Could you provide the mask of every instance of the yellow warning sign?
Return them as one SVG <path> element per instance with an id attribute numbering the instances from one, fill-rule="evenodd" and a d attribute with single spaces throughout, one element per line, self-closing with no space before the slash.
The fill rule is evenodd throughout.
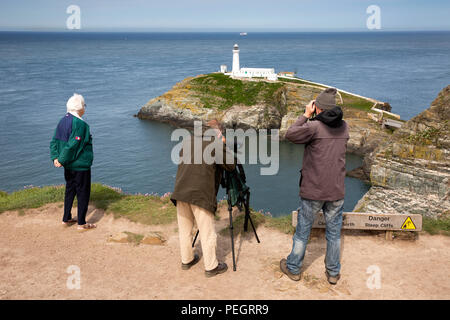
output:
<path id="1" fill-rule="evenodd" d="M 401 229 L 408 230 L 415 230 L 416 228 L 416 227 L 413 222 L 411 218 L 408 216 L 406 220 L 404 222 L 401 227 Z"/>

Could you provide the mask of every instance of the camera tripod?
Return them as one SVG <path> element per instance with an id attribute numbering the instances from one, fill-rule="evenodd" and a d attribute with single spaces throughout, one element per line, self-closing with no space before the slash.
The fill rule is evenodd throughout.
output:
<path id="1" fill-rule="evenodd" d="M 227 197 L 229 217 L 229 226 L 231 239 L 231 243 L 233 263 L 233 271 L 236 271 L 235 253 L 234 246 L 233 224 L 232 209 L 232 199 L 230 189 L 231 182 L 231 178 L 233 174 L 238 175 L 236 170 L 232 172 L 225 172 L 222 185 L 226 186 Z M 248 187 L 246 187 L 245 190 L 239 190 L 237 201 L 235 204 L 241 211 L 243 205 L 245 209 L 244 228 L 245 233 L 248 229 L 248 223 L 250 220 L 250 223 L 254 232 L 257 242 L 260 243 L 260 241 L 250 215 L 250 209 L 249 205 L 250 201 L 250 192 Z M 241 172 L 241 178 L 245 184 L 245 175 L 242 166 L 239 164 Z M 198 229 L 192 244 L 193 248 L 199 233 Z"/>

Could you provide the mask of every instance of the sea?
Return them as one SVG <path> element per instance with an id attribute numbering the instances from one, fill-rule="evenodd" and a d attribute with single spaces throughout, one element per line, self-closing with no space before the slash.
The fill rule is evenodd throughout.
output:
<path id="1" fill-rule="evenodd" d="M 92 170 L 92 180 L 120 188 L 126 193 L 153 193 L 162 194 L 173 191 L 177 166 L 171 162 L 171 150 L 176 143 L 170 139 L 174 127 L 162 123 L 140 120 L 134 116 L 147 101 L 162 94 L 186 77 L 218 71 L 222 63 L 231 68 L 233 44 L 239 44 L 241 67 L 273 67 L 277 71 L 295 71 L 299 77 L 391 103 L 392 111 L 407 120 L 429 107 L 431 102 L 450 81 L 450 32 L 370 32 L 348 33 L 252 33 L 241 37 L 239 33 L 99 33 L 77 32 L 0 32 L 0 190 L 11 192 L 32 186 L 64 184 L 63 169 L 53 168 L 49 153 L 49 144 L 58 121 L 66 112 L 65 102 L 75 92 L 84 95 L 87 104 L 85 120 L 89 123 L 93 137 L 95 158 Z M 271 176 L 260 176 L 260 164 L 245 165 L 248 185 L 251 191 L 251 207 L 277 216 L 288 214 L 298 207 L 298 177 L 302 163 L 303 147 L 283 141 L 280 145 L 280 166 L 278 174 Z M 359 180 L 347 177 L 346 184 L 345 211 L 351 211 L 357 202 L 367 191 L 369 186 Z M 348 154 L 347 170 L 361 166 L 361 157 Z M 218 198 L 224 198 L 223 189 Z"/>

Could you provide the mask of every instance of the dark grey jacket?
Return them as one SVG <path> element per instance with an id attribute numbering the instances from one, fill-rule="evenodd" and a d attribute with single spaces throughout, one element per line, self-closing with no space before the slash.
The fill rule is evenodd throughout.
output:
<path id="1" fill-rule="evenodd" d="M 341 126 L 336 128 L 330 127 L 320 121 L 307 121 L 306 117 L 302 115 L 298 119 L 288 130 L 286 134 L 286 139 L 297 144 L 305 144 L 305 149 L 301 173 L 300 188 L 300 197 L 311 200 L 334 201 L 343 199 L 345 194 L 345 157 L 349 135 L 348 125 L 343 120 Z"/>

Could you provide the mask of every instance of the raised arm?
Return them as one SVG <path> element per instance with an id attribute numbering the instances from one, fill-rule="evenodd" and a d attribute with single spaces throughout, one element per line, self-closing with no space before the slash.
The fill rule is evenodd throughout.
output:
<path id="1" fill-rule="evenodd" d="M 303 115 L 301 115 L 294 124 L 290 126 L 286 133 L 285 138 L 290 141 L 296 144 L 303 144 L 307 143 L 311 141 L 315 133 L 316 127 L 312 126 L 310 122 L 307 122 L 307 118 Z"/>
<path id="2" fill-rule="evenodd" d="M 315 109 L 314 101 L 312 101 L 305 107 L 305 113 L 297 119 L 297 120 L 294 124 L 290 126 L 286 133 L 285 138 L 294 143 L 299 144 L 304 144 L 310 142 L 313 137 L 315 133 L 316 128 L 311 123 L 306 121 L 312 116 Z"/>

